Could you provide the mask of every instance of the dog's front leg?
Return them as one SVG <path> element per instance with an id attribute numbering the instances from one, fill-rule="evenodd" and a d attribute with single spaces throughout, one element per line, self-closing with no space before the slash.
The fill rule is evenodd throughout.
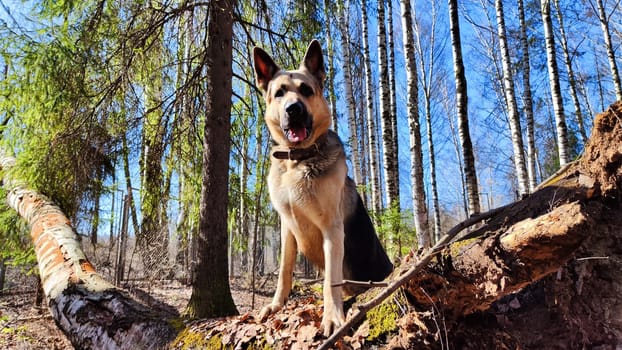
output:
<path id="1" fill-rule="evenodd" d="M 333 287 L 334 284 L 342 282 L 343 278 L 344 237 L 343 220 L 333 224 L 329 230 L 323 234 L 323 246 L 325 262 L 325 274 L 323 290 L 324 300 L 324 312 L 321 325 L 321 329 L 326 337 L 330 336 L 333 332 L 343 324 L 345 320 L 343 309 L 342 292 L 341 287 Z"/>
<path id="2" fill-rule="evenodd" d="M 291 290 L 293 273 L 297 249 L 295 238 L 282 219 L 281 228 L 281 259 L 277 287 L 271 304 L 264 306 L 260 313 L 259 318 L 263 321 L 270 315 L 281 309 L 284 305 Z"/>

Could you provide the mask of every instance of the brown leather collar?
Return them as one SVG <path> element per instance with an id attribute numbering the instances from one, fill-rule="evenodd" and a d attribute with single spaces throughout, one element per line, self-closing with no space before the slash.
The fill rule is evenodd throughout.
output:
<path id="1" fill-rule="evenodd" d="M 290 148 L 285 151 L 281 151 L 277 150 L 272 152 L 272 156 L 277 159 L 284 160 L 290 160 L 299 161 L 308 159 L 313 157 L 320 153 L 320 148 L 325 142 L 326 144 L 327 136 L 326 134 L 318 138 L 314 144 L 307 148 Z"/>

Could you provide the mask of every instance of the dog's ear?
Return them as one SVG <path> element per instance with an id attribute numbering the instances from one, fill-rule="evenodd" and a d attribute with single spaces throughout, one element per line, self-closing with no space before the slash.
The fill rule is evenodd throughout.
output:
<path id="1" fill-rule="evenodd" d="M 314 76 L 318 81 L 321 88 L 323 87 L 324 80 L 326 76 L 324 65 L 322 49 L 319 41 L 314 39 L 309 45 L 300 68 L 304 68 Z"/>
<path id="2" fill-rule="evenodd" d="M 262 49 L 258 47 L 254 47 L 253 51 L 255 76 L 256 82 L 261 89 L 265 92 L 267 88 L 269 82 L 280 69 L 274 62 L 270 56 Z"/>

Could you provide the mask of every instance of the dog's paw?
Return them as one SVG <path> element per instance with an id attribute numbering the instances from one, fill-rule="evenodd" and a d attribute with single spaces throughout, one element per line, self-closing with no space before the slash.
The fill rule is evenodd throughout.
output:
<path id="1" fill-rule="evenodd" d="M 333 307 L 324 310 L 324 313 L 322 319 L 320 330 L 326 338 L 328 337 L 344 324 L 345 320 L 343 312 L 341 309 Z"/>
<path id="2" fill-rule="evenodd" d="M 261 310 L 259 314 L 259 321 L 264 322 L 270 315 L 275 313 L 280 310 L 283 306 L 284 305 L 274 304 L 271 304 L 264 306 Z"/>

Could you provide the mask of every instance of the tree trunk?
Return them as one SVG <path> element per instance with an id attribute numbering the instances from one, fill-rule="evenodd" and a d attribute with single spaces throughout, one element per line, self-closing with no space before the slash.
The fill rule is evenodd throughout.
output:
<path id="1" fill-rule="evenodd" d="M 123 151 L 122 150 L 124 172 L 127 194 L 129 196 L 130 214 L 131 214 L 133 231 L 136 235 L 140 230 L 137 212 L 135 203 L 133 195 L 133 190 L 131 172 L 130 168 L 129 153 L 130 152 L 127 141 L 127 134 L 122 135 Z"/>
<path id="2" fill-rule="evenodd" d="M 367 1 L 363 1 L 361 6 L 362 16 L 363 40 L 363 51 L 365 70 L 366 93 L 367 107 L 366 105 L 367 119 L 368 145 L 369 163 L 369 177 L 371 184 L 371 200 L 374 213 L 372 216 L 377 227 L 378 225 L 378 218 L 381 211 L 380 186 L 379 182 L 380 174 L 378 164 L 377 142 L 376 135 L 376 124 L 373 103 L 373 98 L 375 91 L 373 88 L 373 78 L 372 74 L 368 30 Z"/>
<path id="3" fill-rule="evenodd" d="M 518 0 L 518 6 L 520 29 L 520 43 L 522 50 L 522 54 L 521 63 L 523 79 L 523 90 L 524 112 L 527 125 L 526 137 L 527 141 L 527 169 L 529 180 L 529 192 L 533 192 L 537 184 L 536 175 L 536 158 L 535 139 L 534 126 L 533 103 L 531 86 L 530 71 L 529 45 L 527 35 L 527 25 L 525 19 L 523 0 Z"/>
<path id="4" fill-rule="evenodd" d="M 5 281 L 6 271 L 6 267 L 5 258 L 0 258 L 0 295 L 4 294 L 3 293 Z"/>
<path id="5" fill-rule="evenodd" d="M 561 90 L 557 63 L 556 58 L 555 43 L 551 18 L 550 13 L 550 0 L 541 0 L 541 12 L 544 29 L 547 57 L 547 64 L 552 98 L 556 124 L 557 143 L 560 167 L 562 167 L 569 162 L 567 130 L 565 119 L 565 115 Z"/>
<path id="6" fill-rule="evenodd" d="M 468 108 L 467 83 L 465 75 L 465 70 L 462 57 L 462 53 L 460 33 L 457 0 L 449 0 L 450 33 L 452 46 L 453 63 L 456 86 L 456 104 L 459 136 L 462 152 L 462 156 L 464 164 L 465 180 L 468 204 L 469 215 L 473 215 L 480 212 L 480 203 L 478 189 L 478 183 L 473 150 L 469 129 Z"/>
<path id="7" fill-rule="evenodd" d="M 338 134 L 338 123 L 337 102 L 336 104 L 337 97 L 335 90 L 335 81 L 334 58 L 335 55 L 333 47 L 332 26 L 332 20 L 331 11 L 333 10 L 333 6 L 329 0 L 324 0 L 323 4 L 324 6 L 324 13 L 326 33 L 326 44 L 327 52 L 326 50 L 327 65 L 326 88 L 328 95 L 328 100 L 331 112 L 332 120 L 332 129 Z"/>
<path id="8" fill-rule="evenodd" d="M 362 168 L 360 162 L 361 157 L 358 145 L 359 139 L 358 126 L 356 115 L 357 110 L 353 94 L 353 84 L 351 74 L 351 66 L 349 34 L 348 24 L 349 22 L 348 9 L 344 7 L 343 0 L 338 0 L 337 6 L 339 15 L 338 24 L 341 36 L 341 49 L 343 57 L 343 70 L 346 104 L 347 104 L 348 122 L 350 133 L 349 145 L 352 149 L 352 154 L 353 174 L 356 185 L 363 185 L 363 178 L 361 172 Z"/>
<path id="9" fill-rule="evenodd" d="M 402 31 L 405 59 L 406 74 L 407 78 L 408 114 L 410 137 L 411 171 L 411 180 L 412 196 L 415 224 L 415 228 L 418 240 L 418 248 L 426 249 L 430 247 L 431 243 L 429 232 L 428 217 L 424 185 L 423 162 L 421 139 L 421 133 L 419 120 L 418 97 L 418 78 L 415 54 L 413 23 L 410 0 L 401 0 L 400 4 L 402 20 Z"/>
<path id="10" fill-rule="evenodd" d="M 394 188 L 395 193 L 390 197 L 394 198 L 394 202 L 393 207 L 398 210 L 401 209 L 400 199 L 399 160 L 399 146 L 397 105 L 396 98 L 396 89 L 395 56 L 395 51 L 393 19 L 393 5 L 392 1 L 387 1 L 387 20 L 388 68 L 389 81 L 390 101 L 391 131 L 393 144 L 393 170 L 390 175 L 394 178 L 390 180 L 396 184 Z M 398 226 L 394 234 L 399 235 L 399 231 L 400 227 Z"/>
<path id="11" fill-rule="evenodd" d="M 613 46 L 609 26 L 609 16 L 605 13 L 605 9 L 602 0 L 596 0 L 597 6 L 597 10 L 599 19 L 601 26 L 605 43 L 605 48 L 606 50 L 611 72 L 611 76 L 613 81 L 614 86 L 617 100 L 622 100 L 622 85 L 617 65 L 616 57 Z"/>
<path id="12" fill-rule="evenodd" d="M 437 2 L 434 0 L 430 2 L 431 12 L 429 15 L 431 19 L 431 25 L 429 29 L 422 31 L 416 19 L 416 11 L 413 10 L 413 22 L 415 26 L 415 30 L 417 49 L 419 61 L 419 70 L 418 79 L 421 83 L 423 90 L 422 94 L 424 99 L 424 103 L 426 126 L 426 133 L 428 146 L 430 174 L 430 186 L 432 199 L 434 223 L 434 241 L 439 241 L 441 233 L 441 226 L 440 209 L 436 176 L 436 158 L 433 138 L 432 125 L 432 92 L 436 68 L 435 64 L 436 60 L 436 32 L 437 14 L 436 10 Z M 423 42 L 428 42 L 428 53 L 427 57 L 425 56 Z M 428 32 L 429 37 L 422 40 L 423 32 Z"/>
<path id="13" fill-rule="evenodd" d="M 206 103 L 206 117 L 203 142 L 203 156 L 202 185 L 200 207 L 200 221 L 198 237 L 198 259 L 192 286 L 192 292 L 186 312 L 189 317 L 216 317 L 230 315 L 238 313 L 230 293 L 228 273 L 227 250 L 222 248 L 227 246 L 228 238 L 227 224 L 228 208 L 228 175 L 230 148 L 230 141 L 232 82 L 232 25 L 234 2 L 223 0 L 210 2 L 207 19 L 208 36 L 206 54 L 211 60 L 207 70 L 206 84 L 208 88 Z"/>
<path id="14" fill-rule="evenodd" d="M 518 110 L 515 92 L 511 61 L 506 32 L 503 5 L 503 0 L 495 0 L 495 4 L 497 20 L 497 27 L 502 60 L 504 89 L 509 121 L 514 158 L 514 162 L 518 186 L 519 196 L 526 196 L 529 192 L 528 177 L 526 167 L 523 147 L 522 130 L 520 122 L 520 115 Z"/>
<path id="15" fill-rule="evenodd" d="M 554 0 L 554 4 L 556 8 L 560 38 L 560 43 L 562 50 L 565 65 L 568 77 L 568 83 L 570 95 L 573 102 L 577 124 L 582 144 L 586 145 L 588 137 L 584 126 L 582 109 L 579 100 L 576 80 L 569 49 L 563 19 L 562 10 L 560 6 L 559 0 Z"/>
<path id="16" fill-rule="evenodd" d="M 394 147 L 396 135 L 393 134 L 394 122 L 395 117 L 392 113 L 391 96 L 391 88 L 389 74 L 390 73 L 389 62 L 387 55 L 387 30 L 385 22 L 385 1 L 378 1 L 377 6 L 378 16 L 377 21 L 378 29 L 377 33 L 378 49 L 379 81 L 379 89 L 381 97 L 379 106 L 382 132 L 383 158 L 386 202 L 389 209 L 394 210 L 399 210 L 399 184 L 396 175 L 398 171 L 395 155 L 396 151 Z M 395 235 L 397 227 L 393 227 L 392 232 Z"/>
<path id="17" fill-rule="evenodd" d="M 5 175 L 3 185 L 8 192 L 7 199 L 8 203 L 29 225 L 43 290 L 53 317 L 59 327 L 69 339 L 74 347 L 81 349 L 155 349 L 171 341 L 177 334 L 167 316 L 157 313 L 136 302 L 125 293 L 103 279 L 94 269 L 81 250 L 79 238 L 68 219 L 56 205 L 43 195 L 27 188 L 19 182 Z M 10 168 L 16 163 L 14 158 L 2 155 L 0 159 L 0 165 L 3 170 Z"/>

